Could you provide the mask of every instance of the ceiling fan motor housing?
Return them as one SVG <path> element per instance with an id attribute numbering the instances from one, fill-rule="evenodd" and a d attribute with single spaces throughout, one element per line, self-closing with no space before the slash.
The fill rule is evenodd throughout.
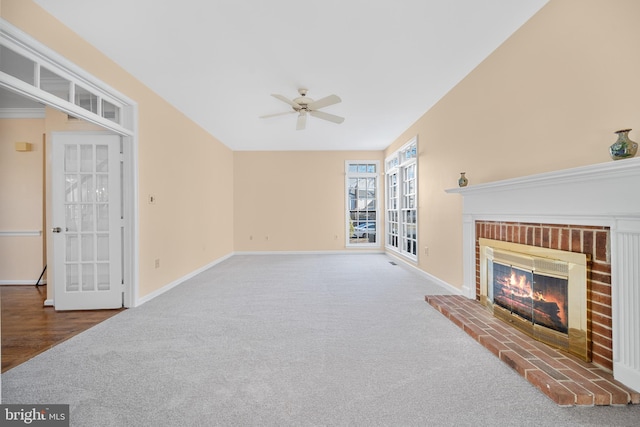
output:
<path id="1" fill-rule="evenodd" d="M 298 91 L 301 96 L 297 98 L 294 99 L 293 102 L 301 106 L 302 108 L 293 107 L 295 111 L 306 110 L 307 110 L 307 105 L 315 101 L 311 98 L 307 98 L 306 95 L 308 90 L 303 88 L 302 88 L 298 90 Z"/>

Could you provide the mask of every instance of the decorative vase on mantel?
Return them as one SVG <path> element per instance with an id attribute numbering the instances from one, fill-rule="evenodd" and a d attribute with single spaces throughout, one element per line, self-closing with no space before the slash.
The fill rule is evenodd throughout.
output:
<path id="1" fill-rule="evenodd" d="M 468 182 L 468 180 L 465 175 L 466 172 L 461 172 L 461 175 L 458 181 L 458 183 L 459 187 L 463 187 L 467 186 Z"/>
<path id="2" fill-rule="evenodd" d="M 633 157 L 636 155 L 638 147 L 637 143 L 629 139 L 628 134 L 632 129 L 623 129 L 615 132 L 618 136 L 617 141 L 609 147 L 610 155 L 613 160 L 618 160 Z"/>

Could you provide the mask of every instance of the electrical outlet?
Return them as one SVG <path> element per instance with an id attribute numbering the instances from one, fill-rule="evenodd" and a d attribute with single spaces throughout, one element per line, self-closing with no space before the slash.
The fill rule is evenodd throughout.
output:
<path id="1" fill-rule="evenodd" d="M 155 259 L 155 267 L 156 269 L 160 267 L 160 259 Z"/>
<path id="2" fill-rule="evenodd" d="M 429 247 L 425 246 L 424 249 L 424 254 L 427 256 L 429 256 Z"/>

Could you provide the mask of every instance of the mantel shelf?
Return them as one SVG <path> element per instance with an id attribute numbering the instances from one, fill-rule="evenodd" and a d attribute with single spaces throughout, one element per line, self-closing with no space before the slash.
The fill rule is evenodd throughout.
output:
<path id="1" fill-rule="evenodd" d="M 451 194 L 459 194 L 463 195 L 497 191 L 496 190 L 521 188 L 562 183 L 577 182 L 587 180 L 600 179 L 606 177 L 623 177 L 636 175 L 640 177 L 640 157 L 626 159 L 549 172 L 515 178 L 491 182 L 472 185 L 465 187 L 446 189 L 445 192 Z"/>

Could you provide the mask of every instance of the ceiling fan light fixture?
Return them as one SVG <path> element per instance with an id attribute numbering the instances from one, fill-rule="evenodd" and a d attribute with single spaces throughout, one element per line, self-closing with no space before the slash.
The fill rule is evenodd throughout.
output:
<path id="1" fill-rule="evenodd" d="M 336 95 L 330 95 L 318 100 L 314 100 L 306 97 L 308 90 L 304 88 L 297 89 L 301 96 L 292 100 L 278 94 L 272 94 L 272 96 L 288 104 L 292 107 L 293 111 L 289 112 L 299 112 L 296 127 L 297 131 L 304 129 L 306 125 L 307 113 L 317 118 L 339 124 L 343 122 L 345 118 L 317 110 L 325 107 L 336 104 L 341 102 L 341 98 Z M 261 116 L 259 118 L 267 118 L 287 113 L 278 113 Z"/>

